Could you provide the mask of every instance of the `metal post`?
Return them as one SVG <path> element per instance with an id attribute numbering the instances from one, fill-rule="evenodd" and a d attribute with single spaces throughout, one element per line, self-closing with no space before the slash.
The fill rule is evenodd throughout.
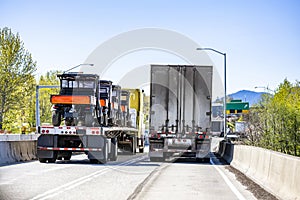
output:
<path id="1" fill-rule="evenodd" d="M 40 125 L 40 119 L 39 104 L 39 89 L 48 88 L 59 88 L 59 86 L 51 85 L 37 85 L 36 88 L 36 127 L 39 127 Z"/>
<path id="2" fill-rule="evenodd" d="M 182 134 L 185 135 L 186 133 L 185 118 L 185 104 L 186 98 L 185 100 L 186 94 L 186 80 L 187 82 L 186 77 L 186 67 L 184 67 L 183 70 L 183 80 L 182 78 L 183 83 L 182 90 L 183 88 L 182 100 L 183 104 L 182 102 L 183 106 L 181 107 L 183 107 L 182 110 L 183 114 L 182 112 Z"/>
<path id="3" fill-rule="evenodd" d="M 226 121 L 227 123 L 226 118 L 226 105 L 227 89 L 226 73 L 226 53 L 222 54 L 224 55 L 224 107 L 223 105 L 224 109 L 224 139 L 228 138 L 227 137 L 227 125 Z"/>
<path id="4" fill-rule="evenodd" d="M 176 113 L 177 112 L 176 127 L 176 134 L 178 134 L 179 130 L 179 122 L 180 116 L 179 111 L 180 113 L 179 109 L 179 105 L 180 89 L 180 69 L 178 66 L 177 71 L 177 92 L 176 96 L 177 94 L 176 101 L 177 105 L 177 109 Z"/>
<path id="5" fill-rule="evenodd" d="M 196 72 L 196 68 L 194 68 L 193 71 L 193 104 L 192 119 L 192 132 L 194 135 L 195 131 L 195 116 L 196 118 L 195 113 L 196 115 L 195 110 L 196 104 L 195 106 L 196 102 L 196 91 L 195 86 L 196 88 L 195 81 L 196 76 L 195 78 L 196 73 L 194 72 Z"/>
<path id="6" fill-rule="evenodd" d="M 214 49 L 210 48 L 198 48 L 195 50 L 208 50 L 213 51 L 224 56 L 224 106 L 223 104 L 224 111 L 223 109 L 224 117 L 224 130 L 223 128 L 224 134 L 224 138 L 225 140 L 227 136 L 226 127 L 227 126 L 226 119 L 226 104 L 227 90 L 226 71 L 226 53 L 223 53 Z"/>
<path id="7" fill-rule="evenodd" d="M 39 85 L 37 85 L 36 88 L 36 127 L 39 127 L 40 125 L 40 120 L 39 105 Z"/>
<path id="8" fill-rule="evenodd" d="M 166 89 L 167 97 L 165 101 L 166 107 L 166 114 L 165 129 L 166 134 L 170 133 L 169 132 L 169 103 L 170 99 L 169 101 L 170 85 L 170 75 L 171 71 L 170 73 L 171 70 L 169 66 L 167 73 L 168 73 L 167 80 L 167 85 Z"/>

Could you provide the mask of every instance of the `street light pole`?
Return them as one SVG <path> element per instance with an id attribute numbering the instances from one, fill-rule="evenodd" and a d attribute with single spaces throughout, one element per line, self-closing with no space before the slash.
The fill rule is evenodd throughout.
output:
<path id="1" fill-rule="evenodd" d="M 198 48 L 195 50 L 204 50 L 213 51 L 224 56 L 224 104 L 223 108 L 224 107 L 223 111 L 224 115 L 224 125 L 223 129 L 224 133 L 224 139 L 226 139 L 227 135 L 226 126 L 227 122 L 226 124 L 226 104 L 227 90 L 226 69 L 226 53 L 221 52 L 217 50 L 210 48 Z"/>
<path id="2" fill-rule="evenodd" d="M 82 64 L 80 64 L 67 70 L 62 73 L 64 73 L 68 72 L 74 69 L 83 65 L 95 66 L 93 65 L 95 64 L 84 63 Z"/>

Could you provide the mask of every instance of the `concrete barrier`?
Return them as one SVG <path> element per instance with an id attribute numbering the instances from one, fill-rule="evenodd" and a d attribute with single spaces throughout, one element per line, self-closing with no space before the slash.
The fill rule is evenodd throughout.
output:
<path id="1" fill-rule="evenodd" d="M 222 140 L 219 145 L 220 145 L 218 149 L 219 150 L 218 153 L 219 155 L 223 157 L 223 156 L 225 152 L 225 147 L 226 141 Z"/>
<path id="2" fill-rule="evenodd" d="M 11 161 L 11 151 L 8 151 L 8 149 L 10 149 L 9 143 L 5 142 L 0 142 L 0 163 L 7 163 Z"/>
<path id="3" fill-rule="evenodd" d="M 0 135 L 0 164 L 6 164 L 23 161 L 33 160 L 37 159 L 37 154 L 36 150 L 37 144 L 37 139 L 39 135 L 34 134 L 32 135 L 27 135 L 7 134 L 2 134 L 4 135 Z"/>
<path id="4" fill-rule="evenodd" d="M 0 134 L 0 141 L 24 141 L 28 140 L 32 141 L 33 140 L 37 140 L 37 138 L 38 138 L 40 134 L 30 134 L 26 135 L 20 134 Z"/>
<path id="5" fill-rule="evenodd" d="M 211 152 L 219 152 L 219 145 L 220 141 L 221 141 L 225 138 L 216 137 L 212 137 L 211 144 Z"/>
<path id="6" fill-rule="evenodd" d="M 261 148 L 257 147 L 241 145 L 235 145 L 228 143 L 220 142 L 220 147 L 224 146 L 223 147 L 223 157 L 228 163 L 237 169 L 242 172 L 250 178 L 268 191 L 276 196 L 281 199 L 294 199 L 292 200 L 300 199 L 300 158 Z"/>
<path id="7" fill-rule="evenodd" d="M 234 145 L 230 143 L 224 143 L 225 145 L 223 147 L 223 152 L 222 157 L 229 163 L 231 162 L 233 157 L 234 151 Z"/>

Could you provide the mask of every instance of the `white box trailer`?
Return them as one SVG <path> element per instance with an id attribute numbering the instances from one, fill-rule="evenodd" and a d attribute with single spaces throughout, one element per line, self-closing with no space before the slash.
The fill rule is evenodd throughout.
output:
<path id="1" fill-rule="evenodd" d="M 149 152 L 150 161 L 162 161 L 172 156 L 191 157 L 209 162 L 210 156 L 211 134 L 210 132 L 211 118 L 211 106 L 212 84 L 212 66 L 178 65 L 151 65 L 150 101 L 150 114 L 149 127 L 150 131 L 149 138 L 150 145 Z"/>

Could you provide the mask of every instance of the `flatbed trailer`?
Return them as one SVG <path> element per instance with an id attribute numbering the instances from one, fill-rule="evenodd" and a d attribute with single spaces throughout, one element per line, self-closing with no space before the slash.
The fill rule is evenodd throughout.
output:
<path id="1" fill-rule="evenodd" d="M 118 143 L 123 148 L 130 152 L 135 153 L 137 146 L 138 129 L 131 126 L 129 111 L 129 104 L 130 92 L 121 90 L 121 86 L 113 86 L 112 81 L 106 80 L 100 80 L 98 74 L 87 74 L 70 72 L 56 75 L 60 80 L 60 89 L 59 94 L 50 95 L 50 100 L 53 105 L 52 110 L 52 126 L 46 126 L 38 127 L 38 133 L 41 134 L 37 142 L 37 155 L 40 162 L 54 162 L 58 159 L 70 160 L 73 152 L 85 152 L 92 163 L 105 163 L 109 160 L 113 161 L 117 159 L 118 149 Z"/>
<path id="2" fill-rule="evenodd" d="M 87 154 L 89 160 L 93 163 L 106 163 L 108 160 L 113 161 L 117 160 L 118 152 L 118 143 L 121 140 L 117 138 L 122 135 L 127 134 L 127 138 L 131 138 L 130 150 L 133 154 L 135 152 L 136 144 L 136 134 L 138 130 L 134 128 L 124 127 L 97 127 L 75 126 L 42 126 L 38 128 L 38 133 L 42 134 L 38 137 L 37 150 L 37 154 L 39 161 L 43 163 L 47 162 L 52 163 L 57 160 L 70 160 L 73 152 L 83 152 Z"/>

